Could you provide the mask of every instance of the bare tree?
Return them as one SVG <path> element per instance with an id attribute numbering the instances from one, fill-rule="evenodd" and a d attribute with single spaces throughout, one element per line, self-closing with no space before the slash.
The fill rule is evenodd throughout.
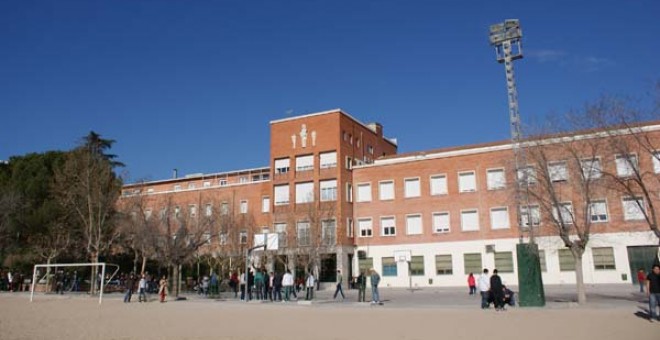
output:
<path id="1" fill-rule="evenodd" d="M 101 139 L 98 134 L 91 132 L 84 140 L 82 145 L 69 153 L 63 166 L 55 170 L 55 180 L 53 191 L 60 204 L 76 218 L 83 227 L 85 246 L 90 262 L 98 262 L 99 256 L 107 251 L 119 235 L 114 224 L 113 218 L 122 183 L 114 171 L 114 167 L 121 164 L 113 161 L 114 156 L 103 153 L 112 146 L 113 141 Z M 94 282 L 97 268 L 93 266 L 92 275 L 92 282 Z M 93 284 L 90 291 L 95 292 L 95 288 Z"/>
<path id="2" fill-rule="evenodd" d="M 157 229 L 158 225 L 157 219 L 153 217 L 153 212 L 150 206 L 149 198 L 144 190 L 144 185 L 131 188 L 132 191 L 120 199 L 118 206 L 119 216 L 119 231 L 121 234 L 121 245 L 124 250 L 128 249 L 133 252 L 134 257 L 133 262 L 133 272 L 138 273 L 144 273 L 146 269 L 146 264 L 148 260 L 153 258 L 156 250 L 154 246 L 158 233 Z M 138 262 L 141 262 L 140 269 L 138 272 Z"/>
<path id="3" fill-rule="evenodd" d="M 582 258 L 590 238 L 592 230 L 592 215 L 597 207 L 597 199 L 603 198 L 606 193 L 606 186 L 602 185 L 600 161 L 597 156 L 606 148 L 602 138 L 582 138 L 573 134 L 551 134 L 545 133 L 527 141 L 527 157 L 531 167 L 526 170 L 530 184 L 527 188 L 531 206 L 524 209 L 527 223 L 533 225 L 534 205 L 537 205 L 543 218 L 542 227 L 539 231 L 541 235 L 555 235 L 560 238 L 565 247 L 569 249 L 575 263 L 575 269 L 578 303 L 582 304 L 586 303 L 586 292 L 584 284 Z"/>

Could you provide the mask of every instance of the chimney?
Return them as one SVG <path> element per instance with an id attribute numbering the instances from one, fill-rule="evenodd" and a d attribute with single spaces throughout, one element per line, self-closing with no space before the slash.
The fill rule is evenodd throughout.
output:
<path id="1" fill-rule="evenodd" d="M 383 135 L 382 130 L 383 132 L 383 128 L 381 124 L 376 122 L 372 122 L 372 123 L 367 124 L 367 127 L 375 133 L 376 133 L 377 136 L 382 137 Z"/>
<path id="2" fill-rule="evenodd" d="M 173 179 L 177 179 L 178 177 L 178 169 L 174 168 L 173 171 Z"/>

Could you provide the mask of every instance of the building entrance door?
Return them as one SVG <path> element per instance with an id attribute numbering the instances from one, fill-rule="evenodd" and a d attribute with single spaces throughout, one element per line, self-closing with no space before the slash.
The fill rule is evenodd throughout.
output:
<path id="1" fill-rule="evenodd" d="M 627 247 L 628 256 L 631 276 L 632 276 L 632 282 L 638 285 L 637 274 L 640 268 L 644 269 L 645 273 L 649 273 L 654 263 L 658 262 L 657 255 L 658 257 L 658 246 L 635 246 L 631 247 Z"/>

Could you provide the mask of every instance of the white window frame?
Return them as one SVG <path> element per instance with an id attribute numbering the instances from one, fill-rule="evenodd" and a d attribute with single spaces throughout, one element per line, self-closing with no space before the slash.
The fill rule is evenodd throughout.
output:
<path id="1" fill-rule="evenodd" d="M 371 182 L 364 182 L 360 183 L 357 183 L 357 187 L 358 189 L 356 193 L 357 194 L 356 201 L 357 202 L 371 202 L 372 198 L 371 186 Z M 360 194 L 361 190 L 359 188 L 367 186 L 368 188 L 368 198 L 365 191 L 364 194 Z"/>
<path id="2" fill-rule="evenodd" d="M 295 199 L 296 204 L 303 204 L 310 203 L 314 202 L 314 182 L 312 181 L 310 182 L 301 182 L 295 183 L 295 193 L 296 197 Z"/>
<path id="3" fill-rule="evenodd" d="M 389 216 L 381 216 L 380 219 L 380 224 L 381 236 L 386 237 L 391 237 L 396 236 L 396 218 L 393 214 Z M 394 225 L 388 226 L 384 226 L 383 220 L 391 220 L 393 224 Z M 390 228 L 394 231 L 393 232 L 389 232 Z"/>
<path id="4" fill-rule="evenodd" d="M 262 196 L 262 213 L 266 213 L 270 212 L 270 204 L 271 204 L 270 200 L 270 196 Z"/>
<path id="5" fill-rule="evenodd" d="M 423 235 L 424 233 L 423 219 L 423 215 L 420 213 L 413 213 L 409 214 L 406 214 L 406 235 Z M 419 228 L 420 228 L 419 232 L 411 232 L 409 222 L 411 221 L 408 219 L 412 217 L 418 217 L 419 219 Z"/>
<path id="6" fill-rule="evenodd" d="M 213 212 L 212 204 L 209 203 L 205 205 L 205 216 L 208 217 L 212 216 Z"/>
<path id="7" fill-rule="evenodd" d="M 502 230 L 509 229 L 511 228 L 511 224 L 509 211 L 507 206 L 499 206 L 495 207 L 490 208 L 490 215 L 491 229 L 494 230 Z M 494 212 L 497 211 L 502 211 L 502 209 L 505 213 L 506 221 L 504 224 L 500 225 L 496 222 Z"/>
<path id="8" fill-rule="evenodd" d="M 290 188 L 289 184 L 284 184 L 282 185 L 275 185 L 273 191 L 274 189 L 274 205 L 277 206 L 284 205 L 288 205 L 290 202 Z M 278 193 L 282 194 L 283 195 L 278 195 Z M 286 197 L 283 196 L 286 195 Z"/>
<path id="9" fill-rule="evenodd" d="M 639 165 L 639 159 L 636 153 L 632 153 L 628 155 L 619 154 L 615 155 L 615 164 L 618 177 L 632 177 L 635 173 L 635 169 L 638 169 Z M 632 169 L 630 166 L 630 162 L 625 158 L 629 158 L 633 157 L 634 161 L 632 163 L 634 163 Z M 629 172 L 623 173 L 624 170 Z M 622 160 L 621 162 L 618 160 Z"/>
<path id="10" fill-rule="evenodd" d="M 540 226 L 541 222 L 541 212 L 539 204 L 531 204 L 528 206 L 519 206 L 519 210 L 522 226 L 523 228 L 536 227 Z M 537 211 L 537 216 L 533 216 L 533 211 Z M 532 220 L 531 226 L 529 223 L 530 215 Z M 528 219 L 525 222 L 525 216 Z M 530 213 L 530 207 L 532 211 Z M 525 212 L 522 210 L 525 209 Z"/>
<path id="11" fill-rule="evenodd" d="M 404 178 L 404 197 L 407 198 L 413 198 L 420 197 L 421 195 L 421 178 L 419 177 L 410 177 L 408 178 Z M 417 182 L 416 187 L 412 187 L 409 189 L 408 185 L 409 181 L 410 183 L 414 183 L 415 181 Z"/>
<path id="12" fill-rule="evenodd" d="M 547 169 L 551 182 L 555 183 L 560 182 L 564 182 L 568 181 L 569 177 L 568 168 L 568 163 L 565 161 L 553 161 L 547 163 Z"/>
<path id="13" fill-rule="evenodd" d="M 506 187 L 506 175 L 505 168 L 489 168 L 491 169 L 486 169 L 487 189 L 490 190 L 498 190 L 505 189 Z M 493 179 L 492 181 L 490 174 L 493 173 L 501 173 L 501 182 L 497 182 Z"/>
<path id="14" fill-rule="evenodd" d="M 244 199 L 246 200 L 240 200 L 240 213 L 243 214 L 247 214 L 248 212 L 248 200 Z"/>
<path id="15" fill-rule="evenodd" d="M 346 189 L 345 193 L 346 198 L 346 202 L 352 203 L 353 201 L 353 186 L 351 182 L 346 182 L 346 186 L 345 184 Z"/>
<path id="16" fill-rule="evenodd" d="M 628 196 L 621 199 L 622 203 L 623 215 L 624 221 L 641 221 L 645 219 L 645 215 L 646 205 L 645 201 L 643 197 L 634 197 Z M 626 201 L 633 201 L 634 205 L 639 209 L 639 205 L 636 201 L 642 200 L 642 210 L 638 213 L 640 214 L 639 218 L 635 218 L 634 216 L 630 216 L 627 207 Z"/>
<path id="17" fill-rule="evenodd" d="M 461 231 L 466 232 L 472 232 L 479 231 L 480 229 L 480 220 L 479 209 L 473 208 L 475 209 L 462 209 L 461 212 Z M 476 215 L 476 229 L 466 229 L 464 217 L 465 216 L 463 215 L 467 213 L 475 213 Z"/>
<path id="18" fill-rule="evenodd" d="M 288 158 L 283 158 L 275 159 L 274 162 L 275 174 L 284 174 L 289 172 L 290 171 L 290 167 L 291 159 L 287 157 Z"/>
<path id="19" fill-rule="evenodd" d="M 312 241 L 311 232 L 311 223 L 308 221 L 297 221 L 296 224 L 296 239 L 297 245 L 302 247 L 311 246 Z M 300 230 L 306 230 L 305 237 L 306 238 L 300 237 L 304 234 L 300 232 L 302 231 Z M 302 240 L 306 241 L 303 243 L 300 241 Z M 306 224 L 306 229 L 305 227 Z M 300 227 L 302 226 L 303 228 Z"/>
<path id="20" fill-rule="evenodd" d="M 331 201 L 336 201 L 337 199 L 337 179 L 331 179 L 329 180 L 323 180 L 319 181 L 320 199 L 322 202 Z M 334 182 L 334 186 L 326 186 L 329 182 Z M 326 185 L 325 187 L 324 188 L 324 184 Z"/>
<path id="21" fill-rule="evenodd" d="M 477 190 L 477 182 L 476 171 L 472 170 L 468 171 L 462 171 L 458 172 L 458 179 L 459 193 L 463 193 L 476 192 Z M 473 189 L 468 188 L 464 188 L 461 181 L 462 176 L 466 175 L 470 175 L 471 174 L 473 179 L 474 187 Z"/>
<path id="22" fill-rule="evenodd" d="M 337 167 L 337 152 L 335 151 L 332 151 L 328 152 L 323 152 L 319 154 L 319 159 L 320 169 L 326 169 L 333 168 Z"/>
<path id="23" fill-rule="evenodd" d="M 358 230 L 359 234 L 358 235 L 360 238 L 373 237 L 373 219 L 370 217 L 366 217 L 362 218 L 357 218 L 358 224 L 357 222 Z M 366 229 L 363 230 L 361 223 L 362 222 L 367 222 L 367 220 L 370 224 L 370 228 Z"/>
<path id="24" fill-rule="evenodd" d="M 589 205 L 589 211 L 591 222 L 592 223 L 605 223 L 609 221 L 609 211 L 607 201 L 606 199 L 593 199 L 595 200 L 591 200 L 591 202 Z M 602 214 L 598 214 L 594 215 L 594 211 L 593 206 L 595 204 L 600 204 L 598 203 L 603 203 L 605 210 L 604 219 L 600 219 L 600 218 Z M 598 216 L 598 217 L 595 221 L 593 218 L 594 216 Z"/>
<path id="25" fill-rule="evenodd" d="M 197 205 L 193 204 L 190 204 L 188 207 L 189 211 L 189 215 L 192 219 L 193 218 L 197 216 Z"/>
<path id="26" fill-rule="evenodd" d="M 652 163 L 654 171 L 656 174 L 660 173 L 660 151 L 656 151 L 658 150 L 651 152 Z"/>
<path id="27" fill-rule="evenodd" d="M 379 200 L 384 201 L 394 200 L 395 198 L 395 181 L 393 180 L 381 180 L 383 181 L 379 181 Z M 391 186 L 391 196 L 384 196 L 384 193 L 387 193 L 387 191 L 383 189 L 383 185 L 387 185 L 388 184 L 392 185 Z"/>
<path id="28" fill-rule="evenodd" d="M 429 176 L 429 185 L 430 195 L 432 196 L 447 195 L 448 191 L 448 184 L 447 173 L 441 174 L 435 174 Z M 440 186 L 434 189 L 434 182 Z M 444 181 L 437 182 L 438 179 L 443 179 Z"/>
<path id="29" fill-rule="evenodd" d="M 229 206 L 228 202 L 222 202 L 221 205 L 221 215 L 228 215 L 229 213 Z"/>
<path id="30" fill-rule="evenodd" d="M 593 158 L 586 158 L 580 160 L 580 166 L 585 180 L 591 180 L 598 179 L 602 177 L 602 161 L 600 157 L 595 157 Z M 584 163 L 588 163 L 589 167 L 588 168 L 584 165 L 588 165 Z M 598 164 L 598 166 L 594 168 L 594 164 Z"/>
<path id="31" fill-rule="evenodd" d="M 527 177 L 527 184 L 530 185 L 537 183 L 537 179 L 536 168 L 532 165 L 527 165 L 518 169 L 516 174 L 517 178 L 518 181 L 522 181 L 524 176 L 526 175 Z"/>
<path id="32" fill-rule="evenodd" d="M 449 211 L 440 211 L 438 212 L 433 212 L 432 215 L 432 221 L 433 233 L 450 233 L 451 231 L 451 215 Z M 441 227 L 436 224 L 436 216 L 446 216 L 447 222 L 446 228 L 439 228 Z"/>
<path id="33" fill-rule="evenodd" d="M 346 219 L 346 233 L 347 237 L 351 238 L 354 237 L 354 226 L 353 219 L 349 217 L 349 218 Z"/>
<path id="34" fill-rule="evenodd" d="M 313 154 L 308 154 L 310 155 L 304 155 L 296 156 L 295 159 L 296 165 L 296 169 L 295 167 L 296 172 L 313 171 L 314 169 L 314 158 Z"/>
<path id="35" fill-rule="evenodd" d="M 559 207 L 555 206 L 552 207 L 552 211 L 553 217 L 555 221 L 560 222 L 559 216 L 560 212 L 564 223 L 569 225 L 573 224 L 573 219 L 575 218 L 575 214 L 573 206 L 571 201 L 565 201 L 559 203 Z M 564 212 L 569 215 L 563 215 Z M 566 210 L 565 207 L 570 207 Z M 561 212 L 560 210 L 561 207 Z"/>

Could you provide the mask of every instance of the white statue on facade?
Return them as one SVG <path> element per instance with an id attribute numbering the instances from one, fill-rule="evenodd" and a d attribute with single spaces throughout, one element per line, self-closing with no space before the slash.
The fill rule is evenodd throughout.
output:
<path id="1" fill-rule="evenodd" d="M 306 124 L 302 124 L 302 127 L 300 133 L 301 141 L 301 145 L 304 149 L 306 147 L 307 137 L 307 131 Z"/>
<path id="2" fill-rule="evenodd" d="M 316 132 L 315 130 L 311 132 L 312 144 L 312 146 L 315 146 L 316 142 Z"/>
<path id="3" fill-rule="evenodd" d="M 295 149 L 296 147 L 296 137 L 298 137 L 294 134 L 292 134 L 291 137 L 292 144 L 292 148 Z"/>

